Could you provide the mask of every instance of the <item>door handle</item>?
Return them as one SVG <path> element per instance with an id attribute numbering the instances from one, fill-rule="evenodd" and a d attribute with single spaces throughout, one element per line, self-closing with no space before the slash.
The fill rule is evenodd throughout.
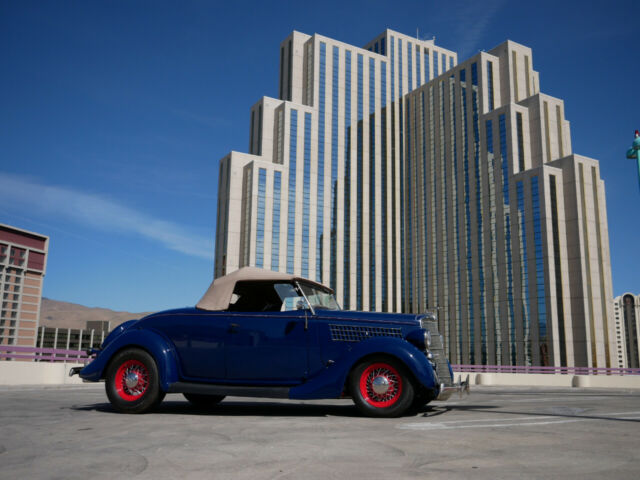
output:
<path id="1" fill-rule="evenodd" d="M 232 332 L 236 332 L 236 329 L 240 327 L 240 325 L 236 323 L 231 323 L 229 326 L 229 332 L 234 333 Z"/>

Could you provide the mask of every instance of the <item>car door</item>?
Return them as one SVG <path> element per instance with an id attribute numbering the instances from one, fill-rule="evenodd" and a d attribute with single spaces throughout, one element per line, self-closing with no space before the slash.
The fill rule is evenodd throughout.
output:
<path id="1" fill-rule="evenodd" d="M 236 315 L 229 318 L 230 322 L 226 345 L 227 359 L 227 380 L 258 382 L 264 381 L 273 382 L 298 383 L 307 376 L 307 333 L 305 329 L 305 311 L 298 312 L 280 312 L 267 315 L 250 313 Z"/>
<path id="2" fill-rule="evenodd" d="M 268 308 L 272 311 L 229 312 L 229 321 L 226 339 L 226 360 L 227 380 L 247 384 L 254 383 L 292 385 L 302 382 L 308 375 L 308 333 L 306 327 L 311 312 L 303 307 L 294 285 L 284 283 L 275 285 L 285 300 L 273 301 L 274 285 L 267 286 L 263 284 L 245 287 L 242 294 L 262 298 L 270 297 L 263 302 L 251 302 L 255 311 Z"/>
<path id="3" fill-rule="evenodd" d="M 178 315 L 170 315 L 154 319 L 154 328 L 160 331 L 171 340 L 175 347 L 179 360 L 181 373 L 183 380 L 208 381 L 222 380 L 226 378 L 225 347 L 224 343 L 226 339 L 228 327 L 228 322 L 224 313 L 218 312 L 201 312 L 195 311 Z"/>

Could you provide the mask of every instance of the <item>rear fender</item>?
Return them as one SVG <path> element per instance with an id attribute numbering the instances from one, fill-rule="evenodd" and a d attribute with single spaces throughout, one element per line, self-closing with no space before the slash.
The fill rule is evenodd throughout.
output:
<path id="1" fill-rule="evenodd" d="M 125 331 L 102 350 L 95 359 L 80 371 L 79 376 L 88 381 L 98 381 L 105 377 L 107 368 L 114 355 L 125 348 L 139 348 L 145 350 L 152 355 L 157 365 L 160 378 L 160 388 L 166 392 L 170 384 L 179 381 L 177 356 L 171 343 L 158 333 L 151 330 L 130 329 Z"/>
<path id="2" fill-rule="evenodd" d="M 418 383 L 425 388 L 432 389 L 438 387 L 433 368 L 423 352 L 405 340 L 397 338 L 377 337 L 355 344 L 346 355 L 338 359 L 319 374 L 305 383 L 290 390 L 290 399 L 337 398 L 342 394 L 350 372 L 360 361 L 369 356 L 380 355 L 394 357 L 405 365 Z"/>

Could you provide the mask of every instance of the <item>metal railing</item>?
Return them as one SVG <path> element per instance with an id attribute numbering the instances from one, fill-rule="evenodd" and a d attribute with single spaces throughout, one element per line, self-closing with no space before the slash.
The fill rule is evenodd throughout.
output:
<path id="1" fill-rule="evenodd" d="M 489 365 L 452 365 L 453 371 L 461 373 L 499 373 L 522 374 L 555 374 L 578 375 L 640 375 L 640 368 L 614 368 L 592 367 L 566 367 L 544 366 L 511 366 Z M 0 345 L 0 360 L 30 360 L 38 362 L 60 362 L 89 363 L 92 359 L 84 350 L 70 350 L 47 348 L 26 347 L 10 345 Z"/>
<path id="2" fill-rule="evenodd" d="M 530 374 L 556 374 L 579 375 L 640 375 L 640 369 L 636 368 L 614 368 L 592 367 L 528 366 L 510 366 L 488 365 L 452 365 L 453 370 L 457 372 L 474 373 L 507 373 Z"/>
<path id="3" fill-rule="evenodd" d="M 88 363 L 91 359 L 85 351 L 79 350 L 69 350 L 49 348 L 44 348 L 26 347 L 11 345 L 0 345 L 0 360 L 30 360 L 38 362 L 61 362 Z"/>

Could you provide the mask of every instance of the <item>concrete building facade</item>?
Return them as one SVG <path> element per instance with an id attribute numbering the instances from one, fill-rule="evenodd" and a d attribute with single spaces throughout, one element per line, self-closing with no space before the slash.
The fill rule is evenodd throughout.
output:
<path id="1" fill-rule="evenodd" d="M 640 295 L 635 295 L 630 293 L 626 293 L 613 299 L 613 305 L 615 321 L 615 330 L 617 345 L 617 366 L 621 368 L 640 368 Z"/>
<path id="2" fill-rule="evenodd" d="M 449 345 L 449 356 L 455 363 L 578 366 L 614 366 L 615 342 L 611 304 L 612 291 L 604 184 L 600 178 L 598 161 L 573 154 L 563 101 L 539 92 L 539 75 L 534 69 L 531 49 L 509 41 L 487 52 L 479 53 L 404 97 L 407 170 L 404 192 L 406 200 L 404 247 L 406 262 L 404 282 L 410 312 L 438 308 Z"/>
<path id="3" fill-rule="evenodd" d="M 40 313 L 43 280 L 45 276 L 49 237 L 0 223 L 0 291 L 2 295 L 2 307 L 0 311 L 0 345 L 35 346 Z"/>
<path id="4" fill-rule="evenodd" d="M 437 308 L 452 363 L 610 366 L 615 353 L 610 266 L 604 190 L 597 161 L 572 154 L 569 128 L 562 101 L 541 93 L 530 49 L 509 41 L 458 64 L 457 53 L 387 29 L 362 49 L 321 36 L 293 32 L 280 46 L 279 99 L 264 97 L 251 108 L 249 153 L 232 152 L 220 161 L 215 271 L 216 277 L 247 265 L 299 274 L 332 286 L 345 309 L 418 312 Z"/>
<path id="5" fill-rule="evenodd" d="M 39 348 L 47 348 L 67 350 L 78 350 L 86 351 L 95 348 L 99 348 L 110 331 L 109 327 L 105 328 L 92 328 L 91 323 L 99 323 L 97 322 L 87 322 L 87 329 L 77 329 L 41 326 L 38 329 L 36 346 Z M 103 322 L 108 324 L 110 322 Z"/>

